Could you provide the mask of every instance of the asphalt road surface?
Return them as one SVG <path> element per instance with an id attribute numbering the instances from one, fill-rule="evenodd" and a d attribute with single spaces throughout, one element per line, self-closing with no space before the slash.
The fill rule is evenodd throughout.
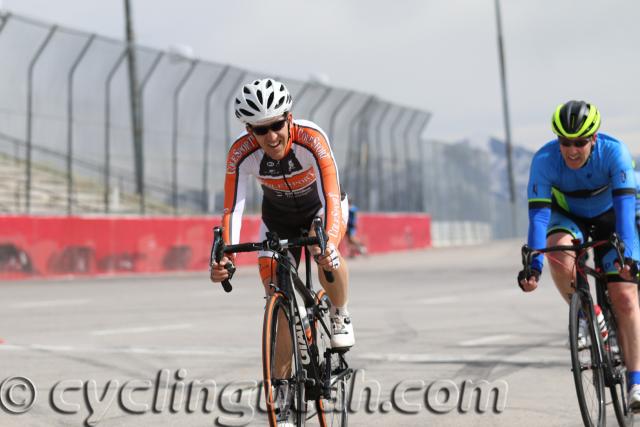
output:
<path id="1" fill-rule="evenodd" d="M 255 267 L 238 270 L 231 295 L 208 281 L 207 273 L 139 278 L 116 278 L 0 283 L 0 426 L 159 426 L 268 425 L 258 398 L 261 375 L 260 342 L 264 298 Z M 358 370 L 353 381 L 350 426 L 582 426 L 570 369 L 570 354 L 566 347 L 568 310 L 546 274 L 539 290 L 526 296 L 516 286 L 520 242 L 508 241 L 475 247 L 435 249 L 350 260 L 351 282 L 350 310 L 353 317 L 357 344 L 348 354 L 351 366 Z M 468 394 L 483 381 L 494 393 Z M 192 393 L 202 398 L 196 401 L 187 390 L 200 386 L 210 393 Z M 610 426 L 616 424 L 611 405 L 607 415 Z M 489 399 L 478 404 L 477 394 Z"/>

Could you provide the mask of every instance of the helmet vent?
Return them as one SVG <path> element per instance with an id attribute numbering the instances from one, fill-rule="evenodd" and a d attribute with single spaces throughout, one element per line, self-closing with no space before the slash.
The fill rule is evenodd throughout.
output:
<path id="1" fill-rule="evenodd" d="M 259 102 L 262 104 L 263 102 L 263 98 L 262 91 L 258 90 L 256 94 Z"/>
<path id="2" fill-rule="evenodd" d="M 271 108 L 272 102 L 273 104 L 274 97 L 274 93 L 272 92 L 269 96 L 267 103 L 267 108 Z"/>
<path id="3" fill-rule="evenodd" d="M 243 89 L 243 93 L 248 94 L 250 94 L 251 93 L 248 87 L 245 86 Z"/>
<path id="4" fill-rule="evenodd" d="M 260 109 L 254 102 L 250 100 L 246 100 L 247 104 L 252 108 L 257 111 L 260 111 Z"/>
<path id="5" fill-rule="evenodd" d="M 276 108 L 276 109 L 280 107 L 283 103 L 285 99 L 285 98 L 283 95 L 279 100 L 277 104 L 276 104 L 274 108 Z"/>
<path id="6" fill-rule="evenodd" d="M 251 112 L 244 109 L 239 109 L 239 111 L 243 113 L 245 115 L 250 116 L 254 116 L 254 113 Z"/>
<path id="7" fill-rule="evenodd" d="M 266 88 L 270 88 L 271 87 L 273 83 L 272 84 L 272 80 L 268 79 L 270 80 L 267 80 L 266 84 Z"/>

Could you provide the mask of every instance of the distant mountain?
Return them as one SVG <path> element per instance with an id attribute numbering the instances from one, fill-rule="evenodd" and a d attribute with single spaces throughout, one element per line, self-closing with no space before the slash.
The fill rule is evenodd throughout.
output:
<path id="1" fill-rule="evenodd" d="M 509 199 L 509 188 L 506 157 L 506 144 L 502 141 L 491 137 L 488 144 L 490 163 L 490 170 L 492 171 L 491 182 L 491 192 L 497 197 L 501 199 Z M 513 170 L 516 187 L 516 198 L 523 200 L 527 200 L 527 187 L 529 175 L 529 169 L 534 152 L 519 146 L 512 146 L 513 166 Z"/>

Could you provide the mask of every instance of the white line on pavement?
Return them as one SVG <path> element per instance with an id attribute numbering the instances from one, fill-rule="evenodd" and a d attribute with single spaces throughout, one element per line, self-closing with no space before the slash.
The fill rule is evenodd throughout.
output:
<path id="1" fill-rule="evenodd" d="M 240 357 L 255 358 L 260 358 L 259 350 L 255 348 L 212 348 L 208 347 L 193 349 L 177 349 L 153 347 L 100 347 L 57 345 L 43 345 L 41 344 L 19 345 L 4 344 L 0 346 L 0 351 L 44 351 L 54 353 L 93 353 L 116 354 L 145 354 L 159 356 L 163 355 L 178 356 L 230 356 L 236 358 Z"/>
<path id="2" fill-rule="evenodd" d="M 216 356 L 225 356 L 235 358 L 242 358 L 259 360 L 260 356 L 259 349 L 252 347 L 233 347 L 217 348 L 207 347 L 187 349 L 177 349 L 154 347 L 98 347 L 55 345 L 16 345 L 4 344 L 0 346 L 0 351 L 44 351 L 54 353 L 91 353 L 114 354 L 141 354 L 157 356 L 203 356 L 207 357 Z M 568 354 L 559 356 L 525 355 L 512 355 L 508 356 L 485 354 L 410 354 L 360 353 L 349 357 L 356 363 L 369 361 L 378 362 L 405 363 L 446 363 L 455 364 L 486 363 L 532 365 L 564 364 L 569 365 L 570 361 Z"/>
<path id="3" fill-rule="evenodd" d="M 441 355 L 435 354 L 392 354 L 367 353 L 359 354 L 355 359 L 368 361 L 406 363 L 449 363 L 453 364 L 484 363 L 489 363 L 520 364 L 524 365 L 533 364 L 539 364 L 543 365 L 550 364 L 570 364 L 570 359 L 568 355 L 563 357 L 557 356 L 522 356 L 518 355 L 506 356 L 486 354 L 462 354 L 458 355 L 448 354 Z"/>
<path id="4" fill-rule="evenodd" d="M 91 331 L 91 334 L 100 336 L 107 335 L 111 335 L 130 334 L 163 331 L 186 329 L 192 328 L 194 326 L 191 324 L 176 324 L 172 325 L 152 326 L 145 326 L 129 328 L 112 329 Z"/>
<path id="5" fill-rule="evenodd" d="M 451 303 L 456 302 L 460 299 L 459 298 L 451 296 L 445 296 L 443 297 L 437 297 L 422 299 L 415 301 L 419 304 L 428 305 L 434 305 Z"/>
<path id="6" fill-rule="evenodd" d="M 83 305 L 88 303 L 92 300 L 86 299 L 63 299 L 59 300 L 53 300 L 33 301 L 17 302 L 9 305 L 10 308 L 21 309 L 36 308 L 59 307 L 64 306 Z"/>
<path id="7" fill-rule="evenodd" d="M 498 342 L 507 340 L 516 337 L 513 335 L 502 334 L 504 335 L 493 335 L 475 339 L 459 342 L 458 346 L 469 347 L 483 345 Z"/>

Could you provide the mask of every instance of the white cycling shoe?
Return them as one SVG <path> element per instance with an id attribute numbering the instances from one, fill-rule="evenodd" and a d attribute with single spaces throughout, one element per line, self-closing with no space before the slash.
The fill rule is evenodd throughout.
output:
<path id="1" fill-rule="evenodd" d="M 331 315 L 331 319 L 332 333 L 330 342 L 332 349 L 347 349 L 351 347 L 355 344 L 355 339 L 351 319 L 348 313 L 340 313 L 338 310 L 336 313 Z"/>
<path id="2" fill-rule="evenodd" d="M 628 401 L 627 399 L 629 411 L 633 413 L 640 413 L 640 384 L 635 384 L 629 392 L 628 397 Z"/>
<path id="3" fill-rule="evenodd" d="M 587 320 L 584 318 L 579 318 L 578 333 L 578 349 L 583 350 L 587 348 L 591 345 L 589 329 Z"/>

